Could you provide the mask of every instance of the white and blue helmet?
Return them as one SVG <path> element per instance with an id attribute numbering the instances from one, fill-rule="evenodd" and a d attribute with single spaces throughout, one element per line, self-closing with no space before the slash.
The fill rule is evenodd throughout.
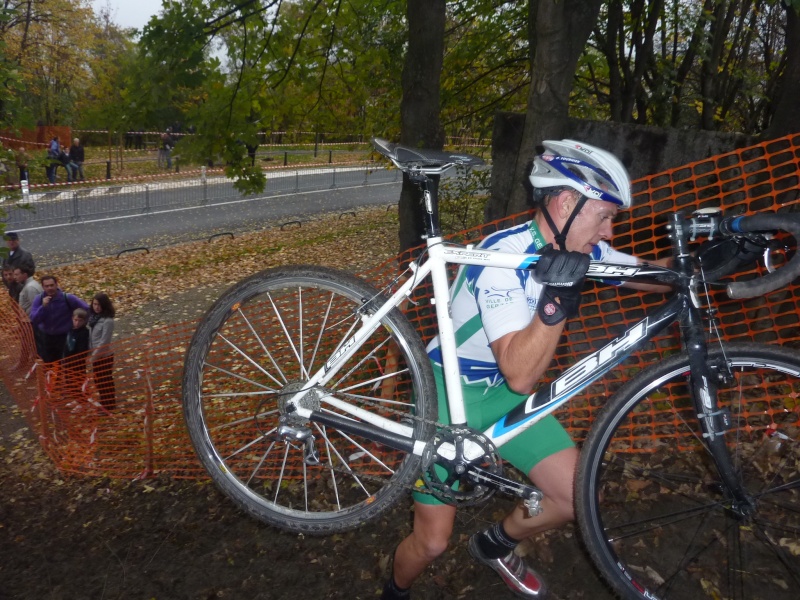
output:
<path id="1" fill-rule="evenodd" d="M 565 139 L 560 141 L 550 140 L 543 142 L 544 152 L 535 157 L 529 179 L 534 189 L 572 188 L 588 198 L 606 201 L 627 209 L 632 205 L 629 176 L 621 162 L 611 153 L 578 141 Z"/>

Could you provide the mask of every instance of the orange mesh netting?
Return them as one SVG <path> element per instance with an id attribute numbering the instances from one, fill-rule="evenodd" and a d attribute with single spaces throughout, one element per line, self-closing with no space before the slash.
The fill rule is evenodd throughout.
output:
<path id="1" fill-rule="evenodd" d="M 0 370 L 4 383 L 24 413 L 46 452 L 62 470 L 82 474 L 129 478 L 165 473 L 178 477 L 195 477 L 204 475 L 187 437 L 181 409 L 181 382 L 184 353 L 197 323 L 181 323 L 113 343 L 113 392 L 103 378 L 89 366 L 85 372 L 67 373 L 60 366 L 38 363 L 30 323 L 19 307 L 4 294 L 0 295 Z M 635 208 L 619 216 L 615 229 L 614 247 L 647 258 L 661 257 L 670 251 L 661 227 L 669 213 L 719 205 L 725 212 L 796 211 L 800 206 L 800 136 L 795 135 L 759 144 L 637 180 L 633 185 Z M 598 286 L 584 292 L 580 318 L 570 322 L 547 378 L 612 340 L 644 316 L 647 309 L 662 303 L 664 296 Z M 769 295 L 745 301 L 727 299 L 724 290 L 712 291 L 722 335 L 726 340 L 745 340 L 800 347 L 800 295 L 797 283 Z M 585 437 L 594 413 L 630 376 L 680 349 L 674 328 L 666 332 L 567 405 L 558 415 L 577 441 Z M 762 403 L 752 417 L 759 428 L 779 419 L 782 424 L 799 425 L 797 381 L 791 389 L 778 385 L 777 400 Z M 422 290 L 405 311 L 426 342 L 435 334 L 430 303 L 426 299 L 427 290 Z M 648 424 L 630 432 L 633 438 L 646 440 L 675 430 L 680 415 L 668 412 L 651 417 Z M 527 212 L 451 236 L 454 240 L 475 240 L 491 232 L 530 219 Z M 407 257 L 399 257 L 381 264 L 366 275 L 379 286 L 391 281 Z M 399 398 L 405 391 L 402 384 L 388 393 Z M 687 393 L 677 385 L 668 392 L 674 397 Z M 737 275 L 742 280 L 759 275 L 755 270 Z M 104 409 L 112 396 L 117 402 L 112 411 Z M 237 445 L 237 437 L 231 432 L 231 448 Z M 257 314 L 268 320 L 269 310 Z"/>

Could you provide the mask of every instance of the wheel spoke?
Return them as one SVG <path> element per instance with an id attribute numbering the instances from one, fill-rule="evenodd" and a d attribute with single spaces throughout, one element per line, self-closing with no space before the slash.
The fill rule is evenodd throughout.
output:
<path id="1" fill-rule="evenodd" d="M 583 448 L 577 511 L 584 539 L 601 570 L 620 596 L 634 598 L 710 598 L 792 600 L 800 596 L 800 481 L 797 445 L 800 441 L 800 416 L 793 403 L 800 388 L 800 357 L 787 350 L 750 344 L 733 345 L 723 355 L 714 349 L 708 358 L 711 365 L 729 364 L 734 375 L 731 386 L 720 385 L 718 406 L 728 408 L 733 420 L 724 438 L 724 447 L 714 447 L 714 456 L 723 456 L 727 447 L 747 500 L 730 500 L 738 495 L 725 489 L 708 445 L 696 435 L 695 409 L 685 380 L 690 367 L 686 354 L 673 356 L 645 370 L 625 384 L 597 418 Z M 764 445 L 771 434 L 780 434 L 780 458 L 775 443 Z"/>
<path id="2" fill-rule="evenodd" d="M 284 456 L 282 461 L 280 471 L 275 488 L 275 496 L 273 501 L 277 503 L 279 494 L 283 480 L 284 475 L 286 470 L 287 461 L 291 445 L 286 442 Z"/>
<path id="3" fill-rule="evenodd" d="M 377 320 L 374 332 L 364 331 L 364 298 L 377 298 L 380 293 L 356 277 L 321 267 L 279 268 L 247 279 L 224 294 L 201 322 L 187 352 L 184 398 L 187 427 L 202 464 L 221 489 L 254 515 L 268 523 L 297 532 L 345 531 L 375 517 L 402 497 L 418 471 L 421 458 L 331 426 L 312 422 L 301 416 L 321 411 L 358 421 L 372 423 L 392 432 L 423 439 L 432 433 L 435 410 L 435 384 L 425 349 L 415 330 L 396 308 Z M 336 385 L 316 385 L 299 395 L 313 372 L 324 371 L 326 380 Z M 357 347 L 342 352 L 357 336 L 364 338 Z M 323 366 L 337 355 L 335 370 Z"/>
<path id="4" fill-rule="evenodd" d="M 764 524 L 759 518 L 753 519 L 753 531 L 755 535 L 764 546 L 770 550 L 778 561 L 785 566 L 786 570 L 791 576 L 795 583 L 796 589 L 800 589 L 800 567 L 798 567 L 797 561 L 792 559 L 791 555 L 783 548 L 771 538 L 763 526 Z"/>
<path id="5" fill-rule="evenodd" d="M 266 356 L 267 356 L 274 367 L 282 379 L 285 384 L 288 381 L 285 375 L 267 348 L 262 339 L 258 334 L 240 306 L 237 312 L 244 321 L 258 342 Z M 282 385 L 276 379 L 272 378 L 277 385 Z"/>
<path id="6" fill-rule="evenodd" d="M 365 363 L 374 358 L 375 353 L 386 345 L 391 338 L 388 337 L 381 342 L 365 356 L 348 370 L 344 375 L 339 378 L 336 383 L 330 387 L 336 388 L 340 383 L 352 375 L 353 373 L 362 368 Z"/>
<path id="7" fill-rule="evenodd" d="M 244 358 L 257 369 L 277 384 L 275 385 L 281 385 L 279 381 L 273 376 L 257 362 L 251 358 L 251 357 L 223 335 L 220 332 L 219 337 Z"/>
<path id="8" fill-rule="evenodd" d="M 302 377 L 306 380 L 310 377 L 303 364 L 301 357 L 288 330 L 283 317 L 277 306 L 276 306 L 271 294 L 268 294 L 267 296 L 284 334 L 285 338 L 292 350 L 300 368 Z"/>
<path id="9" fill-rule="evenodd" d="M 242 424 L 251 422 L 255 419 L 261 418 L 277 414 L 279 411 L 276 409 L 253 415 L 249 415 L 240 419 L 223 423 L 213 427 L 209 427 L 209 431 L 219 431 L 225 429 L 237 427 Z M 276 431 L 273 428 L 270 433 Z"/>
<path id="10" fill-rule="evenodd" d="M 363 484 L 357 473 L 354 472 L 344 457 L 339 452 L 328 436 L 326 430 L 321 428 L 315 424 L 315 425 L 325 440 L 326 444 L 335 455 L 338 460 L 347 473 L 352 476 L 361 489 L 362 489 L 368 498 L 372 495 Z"/>
<path id="11" fill-rule="evenodd" d="M 313 367 L 316 357 L 318 351 L 323 338 L 323 335 L 326 331 L 326 325 L 328 320 L 335 296 L 333 293 L 331 293 L 320 325 L 318 335 L 314 345 L 312 355 L 309 364 L 309 372 L 313 373 L 314 369 Z"/>
<path id="12" fill-rule="evenodd" d="M 238 374 L 216 365 L 206 362 L 205 361 L 204 366 L 226 374 L 230 376 L 241 380 L 245 382 L 261 388 L 271 393 L 277 393 L 277 390 L 271 388 L 256 381 Z M 273 379 L 280 387 L 280 383 Z"/>
<path id="13" fill-rule="evenodd" d="M 263 453 L 261 458 L 258 463 L 254 468 L 245 484 L 249 486 L 255 477 L 257 473 L 263 465 L 266 459 L 274 446 L 276 442 L 272 441 L 266 451 Z"/>
<path id="14" fill-rule="evenodd" d="M 275 432 L 275 428 L 267 433 L 261 434 L 256 438 L 247 443 L 235 451 L 224 457 L 224 460 L 227 461 L 238 455 L 242 452 L 250 448 L 254 445 L 261 441 L 269 435 Z"/>

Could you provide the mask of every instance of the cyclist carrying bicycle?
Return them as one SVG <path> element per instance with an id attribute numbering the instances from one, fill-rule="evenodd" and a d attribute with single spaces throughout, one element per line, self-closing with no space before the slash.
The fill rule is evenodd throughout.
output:
<path id="1" fill-rule="evenodd" d="M 614 250 L 607 242 L 612 236 L 612 223 L 619 210 L 631 208 L 630 178 L 620 160 L 604 150 L 571 140 L 544 141 L 544 153 L 535 157 L 529 179 L 533 187 L 532 200 L 537 210 L 533 221 L 491 234 L 478 247 L 521 253 L 539 252 L 542 257 L 532 271 L 462 266 L 451 289 L 451 304 L 468 425 L 481 431 L 526 398 L 536 386 L 555 354 L 566 320 L 578 314 L 582 287 L 590 259 L 636 264 L 637 258 Z M 521 504 L 501 521 L 470 537 L 468 550 L 475 559 L 495 570 L 517 596 L 540 598 L 546 592 L 541 578 L 512 551 L 525 538 L 563 525 L 574 519 L 573 489 L 578 453 L 570 437 L 552 414 L 498 449 L 502 458 L 527 475 L 544 494 L 541 513 L 532 517 Z M 381 595 L 384 600 L 409 598 L 411 585 L 430 563 L 446 550 L 453 527 L 456 509 L 423 492 L 415 492 L 414 530 L 395 550 L 392 574 Z M 436 379 L 440 421 L 449 422 L 438 337 L 427 347 Z M 667 291 L 665 286 L 628 284 L 639 289 Z"/>

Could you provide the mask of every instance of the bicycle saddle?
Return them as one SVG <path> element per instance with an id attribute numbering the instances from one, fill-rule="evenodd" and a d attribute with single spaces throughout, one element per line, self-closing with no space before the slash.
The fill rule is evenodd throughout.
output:
<path id="1" fill-rule="evenodd" d="M 372 143 L 376 150 L 388 158 L 400 168 L 415 167 L 442 168 L 455 165 L 476 166 L 486 164 L 483 159 L 473 155 L 426 149 L 416 149 L 389 142 L 379 138 L 373 138 Z"/>

